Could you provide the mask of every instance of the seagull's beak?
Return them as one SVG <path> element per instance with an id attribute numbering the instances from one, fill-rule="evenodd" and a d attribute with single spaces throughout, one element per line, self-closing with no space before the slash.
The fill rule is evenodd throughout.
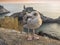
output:
<path id="1" fill-rule="evenodd" d="M 32 18 L 32 16 L 27 16 L 26 21 L 30 18 Z"/>
<path id="2" fill-rule="evenodd" d="M 32 18 L 32 16 L 28 16 L 27 19 L 30 18 Z"/>

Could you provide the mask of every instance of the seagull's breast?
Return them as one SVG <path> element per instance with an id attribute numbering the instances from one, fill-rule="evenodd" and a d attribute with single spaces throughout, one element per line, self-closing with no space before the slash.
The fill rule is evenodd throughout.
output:
<path id="1" fill-rule="evenodd" d="M 33 19 L 29 19 L 27 22 L 28 27 L 31 29 L 35 28 L 33 29 L 35 29 L 40 27 L 42 23 L 42 19 L 40 18 L 37 18 Z"/>

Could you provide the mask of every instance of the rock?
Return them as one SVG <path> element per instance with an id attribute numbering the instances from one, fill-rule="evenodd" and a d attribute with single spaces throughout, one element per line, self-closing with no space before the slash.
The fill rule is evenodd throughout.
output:
<path id="1" fill-rule="evenodd" d="M 39 40 L 35 40 L 29 41 L 26 39 L 26 35 L 28 34 L 23 33 L 21 36 L 21 33 L 17 33 L 19 32 L 15 30 L 15 32 L 13 29 L 13 31 L 10 29 L 0 28 L 0 36 L 2 39 L 2 41 L 0 41 L 4 44 L 7 43 L 6 45 L 8 44 L 9 45 L 55 45 L 53 44 L 58 45 L 60 45 L 60 41 L 52 39 L 50 39 L 40 36 L 40 39 Z M 3 41 L 3 39 L 4 39 L 4 40 Z M 4 42 L 5 42 L 6 43 L 4 43 Z"/>
<path id="2" fill-rule="evenodd" d="M 43 37 L 53 38 L 52 39 L 59 40 L 60 41 L 60 37 L 56 36 L 55 34 L 53 34 L 50 32 L 49 33 L 41 31 L 40 32 L 38 32 L 38 35 L 44 36 Z M 50 33 L 50 34 L 49 34 Z"/>
<path id="3" fill-rule="evenodd" d="M 43 21 L 43 23 L 53 23 L 53 21 L 54 19 L 44 16 L 43 14 L 39 12 Z"/>
<path id="4" fill-rule="evenodd" d="M 2 6 L 1 4 L 0 7 L 0 15 L 3 15 L 9 13 L 9 11 Z"/>
<path id="5" fill-rule="evenodd" d="M 23 12 L 17 12 L 13 14 L 12 13 L 11 17 L 18 17 L 18 20 L 21 21 L 23 20 L 23 16 L 24 16 Z"/>
<path id="6" fill-rule="evenodd" d="M 53 21 L 60 24 L 60 17 L 58 17 L 58 18 Z"/>
<path id="7" fill-rule="evenodd" d="M 9 45 L 2 39 L 0 39 L 0 45 Z"/>

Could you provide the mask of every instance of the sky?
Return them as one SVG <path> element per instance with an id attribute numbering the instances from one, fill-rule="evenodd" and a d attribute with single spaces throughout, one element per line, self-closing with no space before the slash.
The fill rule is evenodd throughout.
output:
<path id="1" fill-rule="evenodd" d="M 41 3 L 39 2 L 54 2 L 58 1 L 59 3 L 60 0 L 0 0 L 0 2 L 4 2 L 11 3 L 9 2 L 13 3 L 12 2 L 16 3 L 20 3 L 23 2 L 24 4 L 24 2 L 28 3 L 35 2 L 36 3 L 37 2 Z"/>
<path id="2" fill-rule="evenodd" d="M 39 0 L 37 1 L 37 0 L 31 0 L 29 1 L 29 0 L 20 0 L 21 1 L 17 0 L 17 3 L 16 0 L 13 1 L 12 2 L 11 1 L 6 3 L 5 1 L 2 1 L 2 2 L 0 1 L 1 2 L 0 5 L 3 5 L 5 8 L 8 9 L 11 13 L 14 13 L 14 12 L 19 12 L 23 10 L 23 7 L 25 5 L 26 7 L 32 7 L 37 10 L 40 11 L 43 14 L 48 17 L 47 17 L 56 18 L 60 16 L 60 1 L 59 0 L 55 0 L 55 1 L 53 0 L 48 1 L 48 0 Z M 40 2 L 39 2 L 40 1 Z"/>

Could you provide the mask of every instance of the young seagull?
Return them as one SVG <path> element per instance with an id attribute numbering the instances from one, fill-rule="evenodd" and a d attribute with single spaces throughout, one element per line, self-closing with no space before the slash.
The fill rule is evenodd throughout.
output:
<path id="1" fill-rule="evenodd" d="M 35 34 L 35 29 L 39 28 L 42 24 L 42 20 L 40 15 L 38 11 L 33 11 L 29 13 L 27 11 L 26 14 L 23 19 L 23 22 L 27 23 L 24 25 L 25 26 L 23 27 L 28 29 L 28 36 L 27 40 L 38 39 L 39 39 L 39 36 Z M 29 33 L 29 29 L 32 29 L 33 31 L 33 35 L 30 36 Z"/>

